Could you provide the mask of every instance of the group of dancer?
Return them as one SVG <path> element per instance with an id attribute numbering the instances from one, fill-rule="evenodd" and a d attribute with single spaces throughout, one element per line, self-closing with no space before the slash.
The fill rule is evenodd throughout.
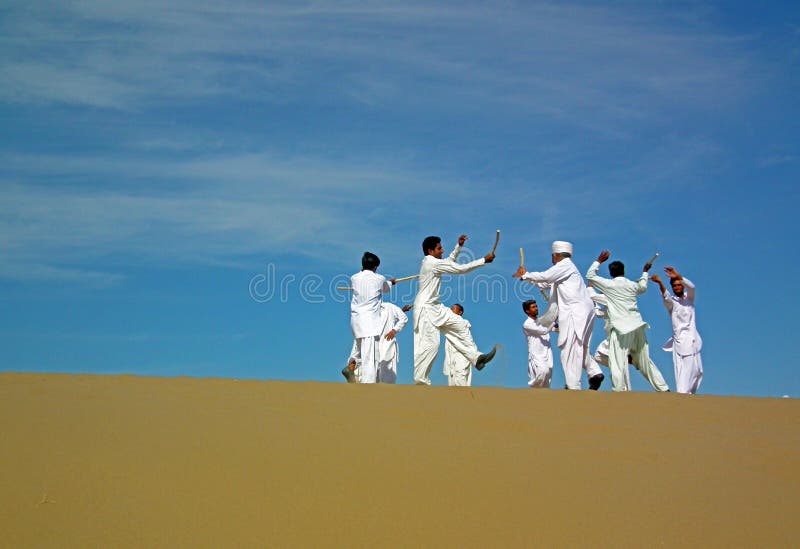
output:
<path id="1" fill-rule="evenodd" d="M 695 285 L 671 267 L 664 268 L 673 291 L 670 295 L 658 275 L 648 276 L 653 262 L 646 263 L 636 281 L 625 278 L 625 266 L 617 260 L 608 265 L 610 279 L 599 276 L 598 269 L 611 256 L 608 250 L 602 251 L 586 273 L 587 284 L 572 260 L 573 244 L 556 240 L 552 245 L 552 268 L 539 272 L 527 271 L 523 265 L 511 276 L 538 286 L 546 300 L 546 311 L 540 316 L 537 301 L 528 300 L 521 304 L 527 318 L 522 327 L 528 343 L 529 387 L 549 388 L 552 380 L 553 358 L 549 333 L 556 332 L 567 389 L 581 390 L 582 370 L 586 371 L 589 390 L 598 390 L 605 378 L 599 364 L 609 367 L 613 391 L 631 391 L 629 364 L 638 369 L 656 391 L 669 391 L 669 387 L 650 356 L 646 333 L 649 326 L 642 318 L 637 305 L 638 296 L 646 292 L 649 280 L 658 285 L 665 306 L 671 318 L 673 335 L 663 348 L 672 352 L 677 392 L 695 394 L 703 377 L 701 354 L 702 342 L 695 323 Z M 414 356 L 414 384 L 430 385 L 430 374 L 440 346 L 441 334 L 446 338 L 444 372 L 451 386 L 471 386 L 473 368 L 480 371 L 494 358 L 498 345 L 485 353 L 480 352 L 472 336 L 470 323 L 463 317 L 464 308 L 460 303 L 447 307 L 440 300 L 441 275 L 465 274 L 495 260 L 495 251 L 468 263 L 458 263 L 457 258 L 468 237 L 461 234 L 453 251 L 445 259 L 440 237 L 430 236 L 422 241 L 423 259 L 418 277 L 418 291 L 413 304 L 401 308 L 382 300 L 396 282 L 377 273 L 381 260 L 368 251 L 362 258 L 362 270 L 351 277 L 351 325 L 354 341 L 348 363 L 341 372 L 350 383 L 392 383 L 396 381 L 399 356 L 396 335 L 409 323 L 405 313 L 413 308 Z M 595 318 L 604 318 L 606 338 L 592 355 L 590 348 Z"/>

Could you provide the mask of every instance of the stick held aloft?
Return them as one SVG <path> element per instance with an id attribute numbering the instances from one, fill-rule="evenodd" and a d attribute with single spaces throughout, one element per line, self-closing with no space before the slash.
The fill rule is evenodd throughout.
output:
<path id="1" fill-rule="evenodd" d="M 500 237 L 500 229 L 497 229 L 496 232 L 496 236 L 495 240 L 494 245 L 491 251 L 491 254 L 494 254 L 498 245 Z"/>

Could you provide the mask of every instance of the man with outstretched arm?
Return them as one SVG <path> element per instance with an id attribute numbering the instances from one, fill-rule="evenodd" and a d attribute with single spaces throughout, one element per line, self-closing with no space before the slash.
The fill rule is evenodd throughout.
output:
<path id="1" fill-rule="evenodd" d="M 495 356 L 496 348 L 485 354 L 480 353 L 472 338 L 465 338 L 461 330 L 462 319 L 440 302 L 441 274 L 465 274 L 493 261 L 495 257 L 494 252 L 466 264 L 460 264 L 455 261 L 468 237 L 461 234 L 458 244 L 448 258 L 444 259 L 440 236 L 428 236 L 421 242 L 424 256 L 420 270 L 418 292 L 414 302 L 414 383 L 420 385 L 430 385 L 430 373 L 439 349 L 441 334 L 451 335 L 451 341 L 457 351 L 466 357 L 470 364 L 480 370 Z"/>
<path id="2" fill-rule="evenodd" d="M 551 283 L 550 301 L 558 306 L 558 315 L 559 335 L 557 344 L 561 351 L 561 361 L 565 376 L 567 389 L 581 390 L 581 370 L 585 369 L 589 378 L 589 389 L 597 390 L 605 377 L 589 351 L 595 314 L 593 303 L 589 296 L 583 278 L 572 260 L 573 245 L 569 242 L 554 240 L 551 250 L 552 267 L 542 272 L 527 272 L 522 265 L 512 276 L 535 284 Z"/>
<path id="3" fill-rule="evenodd" d="M 607 299 L 606 312 L 607 318 L 608 356 L 613 391 L 631 391 L 628 355 L 637 366 L 639 370 L 656 391 L 668 391 L 669 389 L 660 372 L 649 356 L 649 349 L 645 330 L 650 327 L 643 320 L 638 310 L 637 301 L 638 296 L 647 290 L 647 273 L 651 267 L 650 262 L 644 266 L 642 274 L 636 282 L 624 277 L 624 264 L 616 260 L 609 265 L 610 280 L 596 274 L 600 265 L 610 257 L 610 251 L 604 250 L 592 264 L 587 273 L 587 279 L 593 288 L 605 295 Z"/>
<path id="4" fill-rule="evenodd" d="M 677 393 L 696 394 L 703 377 L 703 368 L 701 356 L 702 340 L 696 327 L 695 314 L 695 285 L 688 279 L 679 274 L 674 268 L 667 266 L 664 270 L 669 277 L 673 295 L 668 293 L 658 275 L 651 276 L 650 280 L 658 284 L 666 308 L 670 315 L 673 334 L 663 347 L 664 351 L 672 351 Z"/>

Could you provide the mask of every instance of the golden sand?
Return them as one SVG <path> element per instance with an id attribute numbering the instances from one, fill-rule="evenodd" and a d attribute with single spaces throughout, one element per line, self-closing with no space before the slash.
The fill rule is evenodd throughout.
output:
<path id="1" fill-rule="evenodd" d="M 622 394 L 512 389 L 387 386 L 114 376 L 0 374 L 0 538 L 4 547 L 294 547 L 515 547 L 548 546 L 669 547 L 798 546 L 796 522 L 800 506 L 800 402 L 793 400 L 636 393 Z"/>

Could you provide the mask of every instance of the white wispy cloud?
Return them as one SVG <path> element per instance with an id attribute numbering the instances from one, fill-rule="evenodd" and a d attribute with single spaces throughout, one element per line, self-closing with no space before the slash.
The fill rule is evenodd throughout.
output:
<path id="1" fill-rule="evenodd" d="M 280 102 L 350 99 L 369 104 L 433 105 L 462 108 L 476 102 L 502 105 L 576 123 L 593 122 L 600 131 L 599 114 L 608 122 L 622 118 L 659 116 L 666 103 L 687 106 L 737 100 L 754 83 L 746 75 L 749 60 L 740 47 L 747 38 L 721 34 L 690 13 L 617 6 L 536 4 L 484 6 L 479 4 L 415 3 L 399 6 L 392 2 L 228 3 L 223 7 L 186 2 L 157 3 L 140 0 L 122 3 L 105 2 L 51 3 L 48 9 L 12 8 L 5 24 L 0 70 L 9 84 L 0 93 L 6 101 L 44 101 L 122 109 L 192 98 L 217 97 Z M 682 16 L 681 30 L 667 24 Z"/>
<path id="2" fill-rule="evenodd" d="M 511 220 L 527 230 L 527 241 L 546 241 L 569 231 L 595 231 L 602 197 L 615 192 L 617 210 L 624 216 L 662 185 L 683 185 L 718 153 L 713 140 L 700 136 L 659 137 L 651 151 L 634 160 L 618 159 L 607 145 L 669 130 L 672 120 L 708 107 L 726 109 L 765 83 L 752 78 L 751 38 L 715 30 L 701 8 L 671 9 L 658 6 L 536 3 L 306 2 L 176 2 L 84 0 L 8 4 L 0 28 L 0 105 L 32 107 L 49 124 L 52 112 L 72 116 L 62 134 L 74 135 L 74 142 L 58 142 L 60 153 L 42 152 L 37 143 L 8 142 L 0 150 L 0 275 L 10 278 L 85 280 L 101 286 L 123 281 L 125 268 L 96 267 L 118 257 L 117 265 L 145 261 L 160 264 L 235 264 L 243 258 L 291 254 L 336 263 L 361 251 L 365 245 L 407 246 L 407 231 L 466 225 L 488 231 Z M 370 132 L 355 137 L 336 122 L 336 132 L 315 139 L 313 117 L 286 114 L 312 107 L 347 121 L 368 119 L 377 111 L 394 120 L 456 117 L 519 122 L 532 129 L 495 147 L 513 147 L 522 167 L 506 169 L 504 155 L 474 174 L 457 152 L 459 135 L 442 132 L 433 139 L 452 140 L 429 152 L 429 142 L 415 134 L 390 137 L 379 151 L 369 149 Z M 251 127 L 242 123 L 252 105 L 268 105 L 271 118 Z M 305 127 L 284 140 L 282 130 Z M 225 120 L 233 111 L 239 124 Z"/>

